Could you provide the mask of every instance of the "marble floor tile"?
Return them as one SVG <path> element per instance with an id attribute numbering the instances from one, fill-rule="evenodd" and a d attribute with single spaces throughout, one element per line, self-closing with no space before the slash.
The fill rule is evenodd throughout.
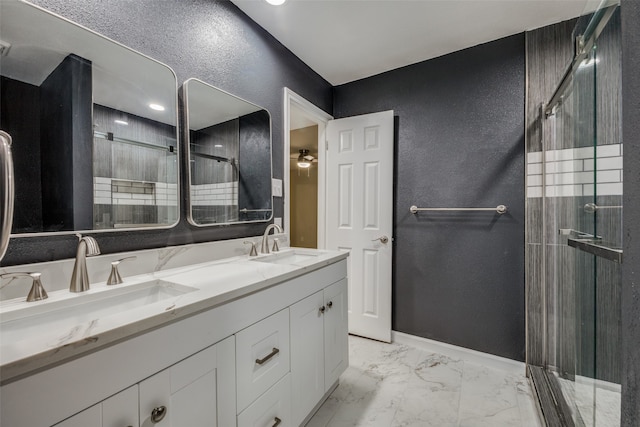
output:
<path id="1" fill-rule="evenodd" d="M 387 344 L 361 338 L 349 336 L 350 366 L 340 378 L 340 384 L 308 423 L 308 427 L 430 427 L 478 427 L 482 426 L 501 427 L 542 427 L 528 382 L 525 377 L 442 355 L 424 351 L 407 345 Z"/>
<path id="2" fill-rule="evenodd" d="M 620 426 L 620 414 L 621 396 L 619 385 L 605 382 L 601 382 L 595 381 L 578 376 L 574 382 L 563 378 L 556 377 L 558 380 L 562 389 L 565 400 L 572 410 L 574 419 L 578 417 L 586 427 L 616 427 Z"/>

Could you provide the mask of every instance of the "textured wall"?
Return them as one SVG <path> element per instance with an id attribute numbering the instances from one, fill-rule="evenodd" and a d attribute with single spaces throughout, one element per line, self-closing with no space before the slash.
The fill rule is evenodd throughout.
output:
<path id="1" fill-rule="evenodd" d="M 548 102 L 573 56 L 573 41 L 571 35 L 576 21 L 567 21 L 559 24 L 544 27 L 526 33 L 527 55 L 526 143 L 527 157 L 532 164 L 530 153 L 538 153 L 542 151 L 543 135 L 547 138 L 544 143 L 547 144 L 552 134 L 552 122 L 540 119 L 540 104 Z M 526 279 L 527 319 L 527 362 L 533 365 L 542 366 L 544 362 L 544 316 L 543 305 L 546 304 L 542 287 L 546 276 L 545 265 L 543 261 L 543 199 L 528 192 L 526 202 Z"/>
<path id="2" fill-rule="evenodd" d="M 90 61 L 72 54 L 64 59 L 40 86 L 41 108 L 40 126 L 41 134 L 41 141 L 47 141 L 41 147 L 41 162 L 43 230 L 80 230 L 92 228 L 93 189 L 92 168 L 92 119 L 91 115 L 92 95 L 92 70 Z"/>
<path id="3" fill-rule="evenodd" d="M 194 0 L 115 0 L 104 2 L 89 0 L 34 0 L 37 4 L 167 64 L 176 72 L 179 84 L 189 78 L 195 77 L 270 110 L 272 116 L 274 177 L 283 177 L 283 138 L 282 117 L 283 87 L 287 86 L 326 111 L 331 112 L 332 102 L 331 85 L 318 75 L 228 1 Z M 98 235 L 97 239 L 104 253 L 231 238 L 261 234 L 265 224 L 241 225 L 197 229 L 188 225 L 185 219 L 186 206 L 183 196 L 181 204 L 182 217 L 178 226 L 168 230 L 148 230 L 131 233 L 109 233 Z M 66 258 L 75 256 L 76 236 L 57 236 L 45 238 L 26 238 L 12 239 L 2 265 L 9 265 Z M 275 200 L 275 216 L 282 216 L 282 198 Z M 182 181 L 187 180 L 183 170 Z"/>
<path id="4" fill-rule="evenodd" d="M 40 116 L 40 89 L 35 86 L 2 76 L 0 80 L 1 101 L 0 108 L 0 128 L 13 136 L 12 151 L 15 170 L 23 172 L 15 176 L 15 189 L 13 229 L 19 232 L 28 231 L 36 224 L 39 230 L 42 226 L 42 202 L 41 197 L 33 197 L 33 195 L 41 195 L 42 191 L 40 174 L 41 170 L 40 157 L 40 120 L 31 120 L 31 118 Z"/>
<path id="5" fill-rule="evenodd" d="M 396 142 L 394 224 L 393 329 L 518 360 L 524 360 L 524 94 L 525 53 L 524 35 L 520 34 L 337 87 L 334 92 L 334 116 L 340 117 L 392 109 L 396 118 Z M 423 207 L 490 207 L 506 203 L 510 212 L 502 217 L 492 213 L 421 213 L 413 216 L 408 209 L 413 204 Z"/>
<path id="6" fill-rule="evenodd" d="M 622 298 L 622 371 L 624 375 L 622 381 L 622 426 L 629 427 L 640 425 L 640 260 L 640 122 L 638 118 L 640 114 L 640 41 L 640 2 L 633 0 L 622 0 L 621 5 L 622 27 L 622 84 L 624 159 L 624 211 L 625 215 L 623 231 L 624 247 L 624 256 Z"/>

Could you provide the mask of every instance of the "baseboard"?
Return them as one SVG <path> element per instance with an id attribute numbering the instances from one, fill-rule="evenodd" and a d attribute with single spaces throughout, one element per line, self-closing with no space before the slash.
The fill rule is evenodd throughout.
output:
<path id="1" fill-rule="evenodd" d="M 445 355 L 449 357 L 480 364 L 486 366 L 520 375 L 525 375 L 526 371 L 526 364 L 522 362 L 469 349 L 425 338 L 396 331 L 391 331 L 392 342 L 412 346 L 423 350 Z"/>

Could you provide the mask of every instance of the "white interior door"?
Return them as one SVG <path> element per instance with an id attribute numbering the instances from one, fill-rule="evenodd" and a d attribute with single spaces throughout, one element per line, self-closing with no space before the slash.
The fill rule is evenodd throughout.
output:
<path id="1" fill-rule="evenodd" d="M 328 150 L 327 155 L 327 242 L 327 249 L 350 251 L 349 264 L 348 312 L 349 333 L 387 342 L 391 340 L 391 284 L 393 181 L 393 111 L 376 113 L 329 121 L 327 129 Z"/>

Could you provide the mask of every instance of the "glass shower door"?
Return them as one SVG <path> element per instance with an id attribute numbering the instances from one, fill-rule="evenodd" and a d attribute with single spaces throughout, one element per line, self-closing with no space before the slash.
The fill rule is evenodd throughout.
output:
<path id="1" fill-rule="evenodd" d="M 607 427 L 620 426 L 620 298 L 622 247 L 622 150 L 620 135 L 619 79 L 620 75 L 619 11 L 610 8 L 605 22 L 593 20 L 603 16 L 595 12 L 585 28 L 600 25 L 599 35 L 584 59 L 573 71 L 571 82 L 565 88 L 549 119 L 554 134 L 545 150 L 545 206 L 547 245 L 547 323 L 547 376 L 566 413 L 567 425 Z"/>

